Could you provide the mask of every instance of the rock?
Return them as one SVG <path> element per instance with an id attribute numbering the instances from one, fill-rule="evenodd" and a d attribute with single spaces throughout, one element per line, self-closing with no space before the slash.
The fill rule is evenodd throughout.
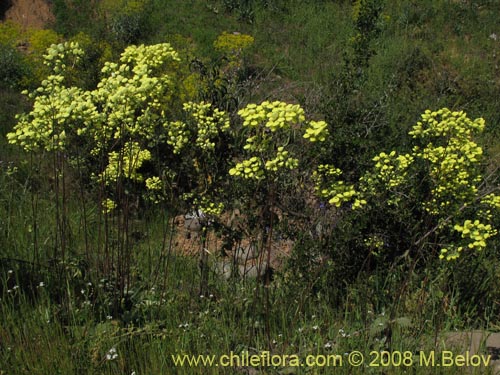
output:
<path id="1" fill-rule="evenodd" d="M 272 267 L 269 266 L 266 261 L 256 258 L 250 259 L 247 261 L 243 261 L 229 257 L 225 257 L 216 261 L 214 265 L 214 271 L 218 276 L 228 280 L 232 278 L 251 279 L 259 279 L 264 282 L 272 277 L 273 271 Z"/>
<path id="2" fill-rule="evenodd" d="M 200 210 L 184 215 L 184 227 L 189 231 L 195 232 L 199 232 L 201 231 L 203 227 L 207 222 L 205 214 Z"/>

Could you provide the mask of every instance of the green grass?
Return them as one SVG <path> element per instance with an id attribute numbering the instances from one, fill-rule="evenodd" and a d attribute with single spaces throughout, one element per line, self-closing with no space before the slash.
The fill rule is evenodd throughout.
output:
<path id="1" fill-rule="evenodd" d="M 345 366 L 334 370 L 342 374 L 361 373 L 378 373 L 378 369 L 365 367 L 357 369 L 347 366 L 345 354 L 357 350 L 377 364 L 375 352 L 388 349 L 385 330 L 388 326 L 388 312 L 368 310 L 364 312 L 363 301 L 353 294 L 344 316 L 318 297 L 309 297 L 307 305 L 301 311 L 293 301 L 284 298 L 282 286 L 271 285 L 270 292 L 272 307 L 266 312 L 262 288 L 256 297 L 253 284 L 240 284 L 228 285 L 215 280 L 212 285 L 213 295 L 199 297 L 192 286 L 192 281 L 186 284 L 186 277 L 194 276 L 196 266 L 190 259 L 175 259 L 178 271 L 169 276 L 168 288 L 160 298 L 161 289 L 145 292 L 132 309 L 145 320 L 141 324 L 125 323 L 118 317 L 92 319 L 92 304 L 76 303 L 66 316 L 62 316 L 60 306 L 49 298 L 50 282 L 38 288 L 38 300 L 34 303 L 20 295 L 19 291 L 3 292 L 1 310 L 2 318 L 0 356 L 1 370 L 8 374 L 53 374 L 129 374 L 133 373 L 170 374 L 237 374 L 236 368 L 194 367 L 175 367 L 171 356 L 176 354 L 213 355 L 248 352 L 254 354 L 269 350 L 276 355 L 296 355 L 303 360 L 309 355 L 340 353 L 343 357 Z M 392 331 L 390 350 L 415 353 L 434 351 L 434 329 L 430 327 L 419 331 L 415 317 L 397 317 L 391 325 Z M 331 374 L 332 368 L 306 368 L 293 369 L 294 374 Z M 263 374 L 283 373 L 284 368 L 269 368 L 264 366 L 257 370 Z M 444 368 L 439 373 L 468 373 L 468 369 Z M 430 370 L 416 365 L 411 367 L 412 373 L 425 374 Z M 388 374 L 402 373 L 401 367 L 386 368 Z M 270 324 L 270 333 L 266 332 L 265 325 Z"/>

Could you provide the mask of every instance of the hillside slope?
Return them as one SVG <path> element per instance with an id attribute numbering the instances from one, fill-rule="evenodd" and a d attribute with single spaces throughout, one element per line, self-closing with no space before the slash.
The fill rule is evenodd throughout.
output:
<path id="1" fill-rule="evenodd" d="M 36 28 L 43 28 L 46 24 L 55 21 L 49 4 L 44 0 L 11 0 L 11 6 L 5 11 L 5 20 L 11 20 L 23 26 L 23 28 L 31 27 Z"/>

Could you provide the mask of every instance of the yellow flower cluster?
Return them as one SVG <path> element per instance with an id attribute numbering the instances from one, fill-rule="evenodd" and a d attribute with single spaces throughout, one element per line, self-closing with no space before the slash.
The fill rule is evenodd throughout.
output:
<path id="1" fill-rule="evenodd" d="M 374 250 L 380 250 L 384 247 L 384 242 L 383 238 L 377 235 L 373 235 L 366 238 L 364 239 L 364 243 L 367 247 L 373 251 Z"/>
<path id="2" fill-rule="evenodd" d="M 262 180 L 264 177 L 264 172 L 262 168 L 262 162 L 255 156 L 249 159 L 245 160 L 244 159 L 241 163 L 237 163 L 234 167 L 229 170 L 229 174 L 233 176 L 240 176 L 244 178 L 249 179 Z"/>
<path id="3" fill-rule="evenodd" d="M 306 139 L 307 139 L 312 142 L 320 141 L 321 142 L 325 141 L 328 134 L 328 124 L 324 121 L 310 121 L 309 126 L 306 130 L 305 134 L 302 136 Z"/>
<path id="4" fill-rule="evenodd" d="M 108 164 L 104 172 L 100 176 L 101 180 L 109 185 L 117 181 L 120 177 L 124 177 L 139 182 L 143 180 L 142 174 L 138 172 L 144 162 L 151 159 L 151 154 L 149 150 L 141 149 L 140 145 L 136 142 L 127 142 L 121 151 L 122 152 L 110 152 Z"/>
<path id="5" fill-rule="evenodd" d="M 477 185 L 481 178 L 477 168 L 477 163 L 481 161 L 483 150 L 471 139 L 475 134 L 484 130 L 485 124 L 484 120 L 480 118 L 473 121 L 468 118 L 464 112 L 453 112 L 445 108 L 438 111 L 426 111 L 422 116 L 422 121 L 417 123 L 408 134 L 427 143 L 423 148 L 416 146 L 414 150 L 414 156 L 429 162 L 429 176 L 432 182 L 432 197 L 428 202 L 424 202 L 425 209 L 430 213 L 436 215 L 443 210 L 451 206 L 458 200 L 469 200 L 477 194 Z"/>
<path id="6" fill-rule="evenodd" d="M 477 220 L 473 222 L 470 220 L 465 220 L 463 225 L 455 224 L 454 229 L 461 234 L 462 239 L 468 239 L 471 241 L 467 244 L 467 248 L 480 251 L 486 248 L 486 240 L 491 237 L 497 234 L 497 230 L 493 228 L 490 224 L 484 224 Z M 440 259 L 452 260 L 458 258 L 461 252 L 464 248 L 464 246 L 452 246 L 449 248 L 445 248 L 441 249 Z"/>
<path id="7" fill-rule="evenodd" d="M 164 200 L 165 197 L 163 191 L 163 183 L 161 179 L 156 176 L 145 179 L 145 184 L 148 191 L 144 194 L 144 198 L 156 204 L 157 204 Z"/>
<path id="8" fill-rule="evenodd" d="M 306 120 L 305 119 L 304 110 L 298 105 L 290 104 L 278 101 L 273 102 L 265 101 L 259 105 L 255 104 L 250 104 L 237 113 L 244 119 L 243 126 L 250 127 L 264 126 L 274 132 L 280 129 L 290 129 L 293 125 L 297 125 Z"/>
<path id="9" fill-rule="evenodd" d="M 353 185 L 346 185 L 344 181 L 336 179 L 342 175 L 341 170 L 331 165 L 323 164 L 318 166 L 316 170 L 313 173 L 313 179 L 315 182 L 315 189 L 317 194 L 322 197 L 330 199 L 328 202 L 336 207 L 340 207 L 344 203 L 352 201 L 355 198 L 352 205 L 353 210 L 360 208 L 367 203 L 365 199 L 363 199 L 360 193 L 355 190 Z"/>
<path id="10" fill-rule="evenodd" d="M 27 150 L 67 150 L 67 145 L 79 145 L 83 141 L 72 143 L 78 136 L 91 147 L 91 155 L 107 159 L 107 165 L 92 174 L 97 180 L 105 182 L 108 186 L 120 179 L 126 179 L 136 182 L 143 182 L 146 177 L 139 172 L 144 162 L 152 158 L 150 148 L 166 143 L 171 146 L 173 154 L 178 154 L 188 145 L 202 153 L 214 150 L 219 136 L 230 128 L 229 118 L 226 113 L 206 103 L 185 103 L 183 108 L 186 115 L 184 121 L 169 121 L 169 106 L 175 93 L 172 89 L 175 81 L 170 74 L 177 68 L 178 54 L 166 43 L 149 46 L 140 45 L 127 47 L 117 62 L 105 62 L 101 71 L 102 77 L 95 90 L 86 91 L 75 87 L 65 87 L 64 69 L 69 66 L 68 61 L 77 59 L 83 53 L 76 43 L 66 43 L 52 46 L 46 53 L 47 64 L 54 70 L 30 96 L 34 101 L 33 109 L 29 114 L 18 117 L 18 124 L 8 136 L 10 142 L 18 144 Z M 145 180 L 145 198 L 157 203 L 164 199 L 163 182 L 159 177 L 150 177 Z M 114 207 L 107 200 L 102 208 L 109 213 Z M 207 205 L 207 210 L 216 211 L 219 206 Z M 162 174 L 167 175 L 170 171 L 164 170 Z"/>
<path id="11" fill-rule="evenodd" d="M 165 122 L 163 126 L 167 131 L 168 135 L 166 142 L 173 147 L 173 153 L 178 154 L 190 141 L 192 134 L 197 135 L 194 144 L 203 151 L 209 151 L 215 148 L 215 138 L 230 128 L 229 118 L 225 112 L 211 106 L 210 104 L 202 102 L 200 103 L 188 102 L 182 106 L 189 118 L 187 123 L 181 121 Z"/>
<path id="12" fill-rule="evenodd" d="M 224 32 L 218 36 L 213 45 L 216 50 L 220 51 L 226 55 L 230 59 L 234 62 L 240 59 L 245 50 L 252 46 L 254 42 L 254 38 L 250 35 L 237 33 L 230 33 Z"/>
<path id="13" fill-rule="evenodd" d="M 205 151 L 214 149 L 215 145 L 213 138 L 219 135 L 220 132 L 227 131 L 230 127 L 229 118 L 225 112 L 211 106 L 211 104 L 202 102 L 198 103 L 189 102 L 184 104 L 184 109 L 196 122 L 197 137 L 195 143 L 200 149 Z"/>
<path id="14" fill-rule="evenodd" d="M 407 179 L 407 170 L 414 160 L 413 156 L 408 154 L 402 155 L 397 155 L 396 151 L 392 151 L 388 154 L 383 152 L 372 159 L 375 163 L 374 167 L 376 176 L 385 183 L 388 188 L 395 188 L 402 184 Z"/>
<path id="15" fill-rule="evenodd" d="M 155 129 L 158 124 L 158 118 L 163 117 L 162 107 L 168 95 L 168 90 L 171 86 L 171 79 L 165 70 L 167 66 L 179 60 L 178 56 L 168 43 L 149 46 L 133 46 L 127 47 L 120 57 L 120 63 L 106 62 L 102 69 L 103 79 L 98 83 L 97 90 L 92 91 L 92 98 L 98 107 L 102 109 L 89 130 L 95 141 L 97 149 L 104 147 L 111 141 L 125 137 L 132 136 L 142 137 L 148 140 L 155 141 L 157 136 Z"/>
<path id="16" fill-rule="evenodd" d="M 44 57 L 44 63 L 52 69 L 55 74 L 59 74 L 63 72 L 67 67 L 69 61 L 73 64 L 77 62 L 84 53 L 83 51 L 76 42 L 65 42 L 58 44 L 53 44 L 47 49 L 47 53 Z M 72 61 L 69 59 L 73 59 Z"/>
<path id="17" fill-rule="evenodd" d="M 87 124 L 89 119 L 95 112 L 95 108 L 89 100 L 88 94 L 77 88 L 67 88 L 60 86 L 62 76 L 51 76 L 42 82 L 42 86 L 33 93 L 29 94 L 30 98 L 34 99 L 33 108 L 29 114 L 17 116 L 18 123 L 14 127 L 13 132 L 7 134 L 7 138 L 11 144 L 17 144 L 27 151 L 35 151 L 43 148 L 48 151 L 61 150 L 65 149 L 65 140 L 68 133 L 74 131 L 75 124 Z"/>
<path id="18" fill-rule="evenodd" d="M 115 202 L 109 198 L 107 198 L 101 202 L 102 212 L 104 214 L 108 214 L 112 212 L 117 206 Z"/>
<path id="19" fill-rule="evenodd" d="M 138 171 L 143 162 L 151 158 L 150 151 L 139 148 L 139 143 L 153 145 L 164 139 L 173 146 L 175 152 L 184 146 L 187 141 L 183 131 L 182 123 L 174 122 L 165 124 L 165 102 L 168 98 L 171 85 L 171 79 L 168 73 L 168 68 L 180 59 L 168 42 L 150 46 L 129 46 L 123 52 L 118 63 L 106 62 L 101 71 L 103 76 L 96 89 L 87 94 L 96 109 L 92 116 L 87 116 L 87 123 L 78 129 L 78 135 L 90 138 L 95 148 L 90 152 L 94 155 L 104 154 L 108 156 L 108 165 L 100 175 L 109 184 L 121 176 L 137 181 L 142 181 L 143 177 Z M 124 139 L 130 140 L 120 149 L 108 152 Z M 165 135 L 158 131 L 162 128 L 168 128 Z"/>
<path id="20" fill-rule="evenodd" d="M 169 145 L 173 147 L 173 153 L 178 155 L 183 148 L 189 141 L 190 133 L 185 123 L 181 121 L 176 121 L 170 122 L 165 123 L 164 127 L 167 127 L 168 137 L 166 141 Z"/>
<path id="21" fill-rule="evenodd" d="M 120 61 L 125 64 L 129 64 L 132 68 L 132 72 L 139 76 L 140 76 L 146 73 L 150 75 L 155 73 L 154 69 L 164 68 L 168 64 L 172 62 L 180 61 L 178 54 L 171 46 L 168 42 L 149 46 L 141 45 L 138 46 L 134 45 L 127 47 L 121 56 Z"/>
<path id="22" fill-rule="evenodd" d="M 87 125 L 95 115 L 96 109 L 91 100 L 89 93 L 75 87 L 68 88 L 63 86 L 64 78 L 61 74 L 52 74 L 42 81 L 41 86 L 31 93 L 22 92 L 34 101 L 33 108 L 29 114 L 17 116 L 18 123 L 14 127 L 13 132 L 7 134 L 8 141 L 13 144 L 17 144 L 28 151 L 35 151 L 43 148 L 48 151 L 63 150 L 66 145 L 65 141 L 69 133 L 77 131 L 79 125 Z M 54 72 L 61 72 L 65 67 L 65 58 L 78 58 L 82 52 L 76 43 L 67 43 L 51 45 L 45 58 L 47 63 L 53 66 Z"/>
<path id="23" fill-rule="evenodd" d="M 466 216 L 471 206 L 476 217 L 489 221 L 493 218 L 492 209 L 500 209 L 500 195 L 489 194 L 482 198 L 478 197 L 479 185 L 482 180 L 479 166 L 483 153 L 482 149 L 473 140 L 474 135 L 484 130 L 485 124 L 483 119 L 470 120 L 464 112 L 453 112 L 445 108 L 438 111 L 426 111 L 422 116 L 422 120 L 416 124 L 409 133 L 418 143 L 409 154 L 399 155 L 394 151 L 387 153 L 383 152 L 373 158 L 374 166 L 373 170 L 364 174 L 359 180 L 357 190 L 352 186 L 348 186 L 338 178 L 342 172 L 332 166 L 320 165 L 312 177 L 316 180 L 316 191 L 319 196 L 329 198 L 329 203 L 338 207 L 344 203 L 352 202 L 353 208 L 362 206 L 367 203 L 362 197 L 382 197 L 388 205 L 397 205 L 404 199 L 418 198 L 421 192 L 415 191 L 409 179 L 419 176 L 426 179 L 425 188 L 430 189 L 425 194 L 426 199 L 416 202 L 430 214 L 445 223 L 438 227 L 439 231 L 445 232 L 452 229 L 446 218 L 456 216 Z M 456 225 L 452 228 L 462 234 L 462 240 L 469 240 L 465 245 L 459 246 L 452 243 L 442 249 L 440 259 L 456 259 L 464 248 L 479 250 L 484 249 L 489 238 L 498 231 L 485 222 L 466 220 L 463 225 Z M 478 201 L 483 207 L 477 206 Z"/>
<path id="24" fill-rule="evenodd" d="M 452 137 L 464 140 L 468 140 L 472 134 L 483 132 L 485 126 L 485 119 L 479 118 L 474 121 L 468 118 L 465 112 L 461 111 L 451 111 L 446 108 L 436 111 L 427 110 L 421 115 L 422 121 L 417 123 L 409 133 L 411 135 L 415 138 Z"/>
<path id="25" fill-rule="evenodd" d="M 214 216 L 218 216 L 222 214 L 224 210 L 224 204 L 220 202 L 217 203 L 212 201 L 208 198 L 204 196 L 200 199 L 195 199 L 194 201 L 194 205 L 198 207 L 201 212 L 206 215 Z"/>
<path id="26" fill-rule="evenodd" d="M 145 182 L 146 186 L 148 190 L 153 190 L 157 191 L 162 189 L 162 182 L 160 178 L 156 176 L 152 176 L 154 177 L 147 178 Z"/>
<path id="27" fill-rule="evenodd" d="M 297 168 L 298 164 L 298 159 L 289 157 L 289 152 L 283 149 L 285 148 L 280 146 L 277 151 L 276 157 L 274 159 L 266 161 L 265 165 L 265 169 L 269 171 L 278 171 L 278 169 L 283 168 L 293 169 Z"/>
<path id="28" fill-rule="evenodd" d="M 481 203 L 489 206 L 496 209 L 500 209 L 500 196 L 492 193 L 487 195 L 481 199 Z"/>
<path id="29" fill-rule="evenodd" d="M 239 163 L 228 172 L 232 175 L 259 180 L 264 178 L 265 172 L 277 172 L 282 169 L 294 169 L 298 167 L 298 159 L 293 156 L 290 151 L 285 149 L 289 142 L 293 132 L 305 124 L 307 126 L 303 137 L 312 142 L 324 141 L 328 133 L 327 124 L 323 121 L 311 121 L 306 124 L 304 109 L 299 105 L 286 103 L 278 101 L 264 101 L 259 105 L 251 103 L 237 113 L 243 118 L 243 126 L 249 128 L 250 132 L 243 149 L 252 154 L 250 158 Z"/>

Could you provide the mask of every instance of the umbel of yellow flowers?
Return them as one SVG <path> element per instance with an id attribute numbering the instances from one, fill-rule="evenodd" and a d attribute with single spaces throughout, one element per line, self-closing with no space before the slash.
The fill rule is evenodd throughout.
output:
<path id="1" fill-rule="evenodd" d="M 303 108 L 299 105 L 286 103 L 278 101 L 273 102 L 265 101 L 259 105 L 255 104 L 249 104 L 237 113 L 243 118 L 243 127 L 248 128 L 249 135 L 243 148 L 250 156 L 246 159 L 241 161 L 229 170 L 229 174 L 247 179 L 262 180 L 267 176 L 272 175 L 284 169 L 294 169 L 298 167 L 299 161 L 287 147 L 292 131 L 304 131 L 303 137 L 311 142 L 324 141 L 328 134 L 327 124 L 323 121 L 306 121 Z"/>

